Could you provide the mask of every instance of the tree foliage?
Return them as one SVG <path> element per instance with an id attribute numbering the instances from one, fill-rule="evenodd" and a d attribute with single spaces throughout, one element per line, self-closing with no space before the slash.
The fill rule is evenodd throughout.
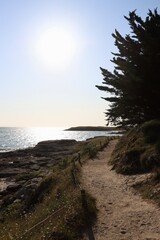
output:
<path id="1" fill-rule="evenodd" d="M 124 18 L 128 21 L 132 32 L 124 37 L 116 30 L 112 35 L 115 40 L 115 45 L 118 49 L 118 53 L 113 53 L 113 59 L 111 60 L 114 64 L 114 69 L 113 73 L 106 69 L 100 68 L 102 72 L 103 78 L 102 86 L 96 86 L 98 89 L 110 94 L 104 99 L 110 102 L 110 107 L 106 112 L 106 120 L 113 123 L 116 125 L 132 125 L 139 124 L 152 119 L 160 119 L 160 16 L 157 11 L 157 8 L 152 12 L 150 9 L 145 20 L 138 16 L 135 11 L 129 12 L 129 16 Z"/>

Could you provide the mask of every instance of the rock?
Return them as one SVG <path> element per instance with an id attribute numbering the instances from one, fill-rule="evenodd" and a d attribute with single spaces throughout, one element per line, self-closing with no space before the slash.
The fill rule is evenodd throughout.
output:
<path id="1" fill-rule="evenodd" d="M 33 165 L 32 165 L 29 167 L 33 170 L 37 170 L 36 171 L 40 169 L 40 166 L 39 166 L 35 164 Z"/>
<path id="2" fill-rule="evenodd" d="M 121 230 L 121 234 L 126 234 L 126 230 Z"/>
<path id="3" fill-rule="evenodd" d="M 37 184 L 41 181 L 42 181 L 43 178 L 41 177 L 35 177 L 37 178 L 33 178 L 31 182 L 33 184 Z"/>
<path id="4" fill-rule="evenodd" d="M 0 197 L 2 197 L 8 194 L 8 191 L 7 193 L 6 189 L 2 190 L 0 193 Z"/>
<path id="5" fill-rule="evenodd" d="M 0 216 L 0 223 L 3 223 L 5 221 L 4 217 Z"/>
<path id="6" fill-rule="evenodd" d="M 57 151 L 57 149 L 63 150 L 63 148 L 70 146 L 71 146 L 75 145 L 76 141 L 76 140 L 51 140 L 49 141 L 44 141 L 40 142 L 36 145 L 34 149 L 44 151 Z"/>
<path id="7" fill-rule="evenodd" d="M 0 208 L 3 202 L 3 200 L 0 200 Z"/>
<path id="8" fill-rule="evenodd" d="M 35 147 L 26 149 L 9 152 L 0 153 L 0 177 L 2 182 L 4 177 L 7 184 L 5 188 L 0 188 L 1 199 L 4 200 L 4 204 L 1 205 L 5 207 L 10 204 L 14 201 L 18 200 L 27 205 L 32 201 L 32 198 L 41 198 L 36 191 L 39 184 L 47 174 L 51 171 L 51 167 L 56 164 L 62 161 L 75 152 L 74 146 L 78 143 L 74 140 L 53 140 L 55 141 L 49 140 L 51 141 L 43 141 L 37 144 Z M 37 196 L 34 195 L 36 192 Z"/>
<path id="9" fill-rule="evenodd" d="M 9 169 L 7 170 L 9 171 L 5 170 L 1 172 L 0 173 L 0 178 L 6 178 L 14 176 L 18 174 L 16 170 L 15 172 L 13 169 Z"/>
<path id="10" fill-rule="evenodd" d="M 8 185 L 6 190 L 10 192 L 16 192 L 21 186 L 21 185 L 17 183 L 13 183 L 9 185 Z"/>
<path id="11" fill-rule="evenodd" d="M 19 199 L 15 199 L 13 203 L 21 203 L 21 200 Z"/>
<path id="12" fill-rule="evenodd" d="M 4 200 L 3 198 L 3 202 L 2 206 L 5 207 L 8 205 L 12 204 L 15 199 L 14 198 L 12 195 L 7 195 L 9 196 L 5 196 Z"/>

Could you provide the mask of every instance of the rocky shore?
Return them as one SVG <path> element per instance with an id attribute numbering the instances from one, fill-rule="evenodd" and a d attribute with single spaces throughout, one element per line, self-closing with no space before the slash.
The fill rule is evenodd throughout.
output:
<path id="1" fill-rule="evenodd" d="M 57 140 L 53 141 L 47 141 L 39 142 L 35 147 L 22 150 L 19 150 L 10 152 L 0 153 L 0 210 L 2 210 L 9 204 L 13 202 L 18 201 L 23 202 L 25 207 L 27 207 L 29 203 L 29 199 L 36 191 L 40 183 L 42 182 L 43 178 L 50 174 L 52 171 L 52 167 L 56 164 L 65 160 L 69 156 L 75 152 L 75 147 L 77 143 L 75 140 Z"/>

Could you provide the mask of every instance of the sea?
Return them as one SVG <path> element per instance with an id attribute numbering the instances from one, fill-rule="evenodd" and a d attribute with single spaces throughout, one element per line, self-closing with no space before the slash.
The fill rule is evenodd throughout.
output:
<path id="1" fill-rule="evenodd" d="M 70 139 L 74 139 L 78 141 L 82 141 L 91 138 L 98 136 L 111 136 L 116 135 L 119 133 L 108 131 L 65 131 L 65 128 L 37 128 L 39 127 L 33 128 L 28 128 L 8 127 L 0 127 L 0 152 L 6 152 L 15 150 L 20 149 L 24 149 L 30 147 L 34 147 L 38 142 L 46 140 L 51 140 Z"/>

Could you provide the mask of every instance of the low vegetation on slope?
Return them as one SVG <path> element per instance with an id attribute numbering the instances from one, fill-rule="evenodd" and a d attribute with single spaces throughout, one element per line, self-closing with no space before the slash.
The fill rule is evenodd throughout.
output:
<path id="1" fill-rule="evenodd" d="M 116 172 L 129 175 L 147 173 L 151 173 L 149 178 L 148 178 L 147 182 L 143 182 L 143 183 L 136 186 L 142 192 L 144 196 L 154 199 L 160 204 L 160 121 L 154 120 L 145 123 L 130 130 L 123 136 L 120 139 L 113 153 L 111 158 L 110 163 L 116 171 Z"/>
<path id="2" fill-rule="evenodd" d="M 139 173 L 150 172 L 160 167 L 160 121 L 151 121 L 144 124 L 134 128 L 129 131 L 121 138 L 114 151 L 112 155 L 111 163 L 116 171 L 120 173 L 127 174 L 132 174 Z"/>
<path id="3" fill-rule="evenodd" d="M 102 150 L 107 145 L 109 140 L 105 137 L 91 139 L 83 142 L 77 142 L 74 148 L 74 152 L 52 166 L 46 166 L 48 169 L 48 174 L 42 177 L 39 169 L 37 172 L 35 177 L 35 169 L 34 174 L 30 173 L 24 173 L 19 176 L 24 183 L 24 185 L 30 186 L 28 181 L 34 180 L 38 178 L 42 178 L 34 190 L 30 188 L 28 189 L 27 200 L 22 197 L 23 193 L 19 195 L 15 192 L 9 195 L 2 196 L 1 201 L 0 222 L 0 238 L 3 240 L 8 240 L 12 239 L 17 240 L 23 239 L 24 240 L 40 240 L 38 239 L 48 240 L 52 239 L 57 240 L 68 240 L 79 239 L 82 232 L 86 229 L 88 222 L 86 224 L 86 213 L 83 208 L 83 203 L 81 193 L 81 189 L 78 187 L 80 174 L 81 165 L 89 158 L 95 157 L 98 151 Z M 90 195 L 86 193 L 86 200 L 88 203 L 88 216 L 90 216 L 90 224 L 96 218 L 96 207 L 95 200 Z M 12 197 L 16 195 L 16 199 Z"/>

